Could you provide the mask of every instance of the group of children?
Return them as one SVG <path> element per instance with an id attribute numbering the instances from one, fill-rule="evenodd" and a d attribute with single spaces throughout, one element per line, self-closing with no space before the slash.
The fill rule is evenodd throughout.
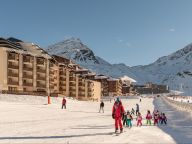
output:
<path id="1" fill-rule="evenodd" d="M 146 123 L 147 125 L 151 125 L 152 124 L 152 120 L 153 120 L 153 124 L 155 125 L 162 124 L 160 125 L 165 124 L 166 126 L 167 122 L 167 119 L 165 115 L 165 113 L 161 113 L 157 110 L 153 112 L 153 114 L 150 113 L 150 110 L 148 110 L 146 116 Z M 135 113 L 134 109 L 132 108 L 131 112 L 127 111 L 127 112 L 123 114 L 122 121 L 123 119 L 123 123 L 124 127 L 125 125 L 129 128 L 133 127 L 132 126 L 133 116 L 131 115 L 136 115 L 136 120 L 137 124 L 136 122 L 137 126 L 142 126 L 142 123 L 143 117 L 142 117 L 140 112 L 136 112 L 136 114 Z"/>

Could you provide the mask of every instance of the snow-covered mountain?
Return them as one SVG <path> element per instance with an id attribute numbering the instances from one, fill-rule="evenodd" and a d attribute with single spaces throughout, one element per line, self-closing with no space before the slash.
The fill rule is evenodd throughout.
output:
<path id="1" fill-rule="evenodd" d="M 155 82 L 161 84 L 167 84 L 172 89 L 183 91 L 185 92 L 185 95 L 192 95 L 192 44 L 190 44 L 185 47 L 167 56 L 162 57 L 153 63 L 145 66 L 140 66 L 132 67 L 132 69 L 138 77 L 139 76 L 140 76 L 140 80 L 142 80 L 145 82 L 150 81 Z"/>
<path id="2" fill-rule="evenodd" d="M 90 49 L 77 38 L 70 38 L 58 43 L 49 46 L 47 50 L 49 54 L 53 54 L 69 58 L 73 60 L 77 63 L 83 67 L 90 69 L 90 70 L 99 74 L 102 74 L 114 77 L 116 78 L 124 75 L 128 75 L 133 78 L 137 78 L 136 77 L 131 71 L 130 67 L 129 67 L 124 64 L 111 64 L 103 59 L 95 55 L 91 49 Z"/>
<path id="3" fill-rule="evenodd" d="M 48 47 L 47 51 L 51 54 L 55 54 L 60 56 L 67 57 L 73 60 L 77 63 L 84 67 L 89 69 L 99 74 L 103 74 L 111 76 L 117 78 L 126 75 L 136 80 L 138 83 L 143 84 L 147 82 L 152 82 L 160 84 L 167 84 L 172 89 L 185 91 L 185 95 L 192 95 L 192 44 L 187 45 L 186 47 L 171 54 L 160 58 L 156 61 L 148 65 L 142 66 L 129 67 L 124 64 L 111 64 L 99 57 L 94 54 L 92 50 L 91 50 L 78 39 L 74 38 L 71 38 L 55 44 Z"/>
<path id="4" fill-rule="evenodd" d="M 71 59 L 77 62 L 86 63 L 98 64 L 99 63 L 94 54 L 92 50 L 90 49 L 79 40 L 81 39 L 75 38 L 71 38 L 55 44 L 48 47 L 47 51 L 51 54 L 53 54 L 66 57 Z"/>

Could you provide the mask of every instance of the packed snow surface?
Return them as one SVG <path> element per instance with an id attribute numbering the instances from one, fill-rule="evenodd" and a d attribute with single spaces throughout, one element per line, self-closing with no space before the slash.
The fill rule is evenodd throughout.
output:
<path id="1" fill-rule="evenodd" d="M 178 112 L 166 104 L 159 98 L 143 98 L 140 103 L 138 97 L 131 97 L 127 99 L 121 99 L 126 110 L 131 110 L 131 108 L 135 108 L 136 103 L 138 103 L 140 107 L 141 113 L 144 119 L 142 128 L 135 125 L 136 120 L 134 115 L 133 126 L 131 129 L 125 127 L 124 132 L 117 137 L 114 133 L 114 121 L 111 116 L 112 108 L 114 101 L 105 100 L 104 113 L 99 113 L 99 106 L 100 102 L 80 101 L 67 98 L 67 109 L 61 109 L 61 104 L 62 98 L 51 98 L 52 105 L 47 105 L 47 97 L 22 96 L 8 95 L 0 95 L 0 112 L 1 116 L 0 123 L 0 143 L 175 143 L 180 142 L 185 143 L 191 143 L 190 139 L 192 138 L 192 125 L 191 114 L 182 112 Z M 153 111 L 155 107 L 160 109 L 160 111 L 165 112 L 168 118 L 168 126 L 146 126 L 144 118 L 148 109 Z M 172 116 L 177 116 L 176 118 Z"/>

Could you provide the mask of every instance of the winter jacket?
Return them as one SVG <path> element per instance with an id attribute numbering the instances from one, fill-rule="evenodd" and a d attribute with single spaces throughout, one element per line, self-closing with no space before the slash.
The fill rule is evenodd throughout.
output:
<path id="1" fill-rule="evenodd" d="M 115 118 L 121 118 L 124 112 L 125 112 L 124 109 L 124 108 L 121 102 L 117 102 L 117 100 L 114 104 L 113 108 L 112 109 L 112 117 Z"/>
<path id="2" fill-rule="evenodd" d="M 133 118 L 129 113 L 127 116 L 127 119 L 131 120 L 129 119 L 133 120 Z"/>
<path id="3" fill-rule="evenodd" d="M 152 119 L 152 115 L 151 114 L 147 114 L 146 117 L 146 119 Z"/>
<path id="4" fill-rule="evenodd" d="M 142 119 L 142 116 L 138 116 L 137 119 L 139 121 L 143 120 Z"/>
<path id="5" fill-rule="evenodd" d="M 66 104 L 66 99 L 63 99 L 62 102 L 62 104 Z"/>

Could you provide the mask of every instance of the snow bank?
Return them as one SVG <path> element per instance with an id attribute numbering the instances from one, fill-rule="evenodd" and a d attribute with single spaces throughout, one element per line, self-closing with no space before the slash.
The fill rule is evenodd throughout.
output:
<path id="1" fill-rule="evenodd" d="M 187 112 L 192 112 L 192 104 L 190 103 L 178 101 L 174 100 L 169 97 L 164 97 L 164 99 L 167 103 L 180 110 L 189 111 Z"/>

